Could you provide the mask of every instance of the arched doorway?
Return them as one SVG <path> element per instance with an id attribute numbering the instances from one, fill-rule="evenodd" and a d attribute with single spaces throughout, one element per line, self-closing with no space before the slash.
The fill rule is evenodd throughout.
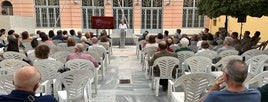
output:
<path id="1" fill-rule="evenodd" d="M 13 9 L 12 4 L 8 1 L 3 1 L 2 4 L 2 12 L 1 10 L 2 15 L 13 15 Z"/>

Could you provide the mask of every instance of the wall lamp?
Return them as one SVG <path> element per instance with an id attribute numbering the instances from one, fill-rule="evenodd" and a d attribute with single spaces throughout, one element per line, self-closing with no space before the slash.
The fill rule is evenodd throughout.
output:
<path id="1" fill-rule="evenodd" d="M 166 6 L 169 6 L 171 4 L 171 0 L 168 0 L 166 4 Z"/>
<path id="2" fill-rule="evenodd" d="M 78 1 L 77 0 L 73 0 L 74 5 L 75 4 L 78 4 Z"/>

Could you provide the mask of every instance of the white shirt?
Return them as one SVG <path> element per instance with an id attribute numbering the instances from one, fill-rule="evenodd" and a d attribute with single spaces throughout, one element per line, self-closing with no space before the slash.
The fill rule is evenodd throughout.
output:
<path id="1" fill-rule="evenodd" d="M 121 24 L 121 22 L 119 25 L 119 29 L 124 29 L 126 32 L 127 28 L 127 25 L 125 24 Z"/>

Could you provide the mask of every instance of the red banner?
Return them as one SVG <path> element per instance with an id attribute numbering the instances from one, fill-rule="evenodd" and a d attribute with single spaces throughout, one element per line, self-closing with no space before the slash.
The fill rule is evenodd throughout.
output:
<path id="1" fill-rule="evenodd" d="M 92 28 L 95 29 L 114 29 L 114 17 L 109 17 L 105 16 L 107 17 L 101 16 L 93 16 L 91 17 L 92 21 L 91 24 L 92 22 Z"/>

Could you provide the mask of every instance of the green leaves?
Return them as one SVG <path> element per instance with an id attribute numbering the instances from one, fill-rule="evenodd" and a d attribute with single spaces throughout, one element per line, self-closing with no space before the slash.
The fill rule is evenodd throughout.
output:
<path id="1" fill-rule="evenodd" d="M 268 0 L 199 0 L 197 5 L 198 11 L 200 15 L 206 15 L 211 18 L 215 18 L 220 16 L 223 15 L 228 15 L 234 17 L 238 17 L 242 15 L 247 15 L 251 16 L 256 17 L 268 16 Z"/>

